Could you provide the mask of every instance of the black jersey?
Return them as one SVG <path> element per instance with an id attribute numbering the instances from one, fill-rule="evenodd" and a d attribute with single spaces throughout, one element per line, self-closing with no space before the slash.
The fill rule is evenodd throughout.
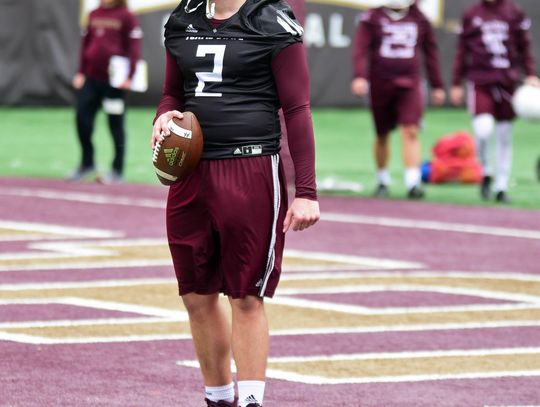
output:
<path id="1" fill-rule="evenodd" d="M 237 13 L 215 28 L 205 15 L 205 0 L 184 0 L 172 13 L 165 27 L 165 46 L 176 60 L 183 78 L 185 110 L 194 112 L 201 124 L 205 140 L 203 158 L 214 159 L 274 154 L 279 151 L 281 133 L 278 112 L 280 106 L 271 66 L 273 57 L 288 45 L 301 41 L 302 29 L 295 19 L 288 5 L 281 0 L 247 0 Z"/>

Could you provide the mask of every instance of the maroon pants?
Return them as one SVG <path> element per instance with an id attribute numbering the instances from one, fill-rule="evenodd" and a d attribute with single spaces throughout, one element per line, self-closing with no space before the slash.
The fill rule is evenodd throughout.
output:
<path id="1" fill-rule="evenodd" d="M 234 298 L 241 298 L 252 295 L 272 297 L 279 281 L 284 242 L 283 224 L 287 208 L 287 196 L 283 168 L 278 155 L 219 160 L 203 160 L 195 171 L 186 179 L 172 185 L 169 192 L 167 207 L 167 228 L 169 244 L 181 296 L 188 293 L 209 294 L 221 292 Z"/>

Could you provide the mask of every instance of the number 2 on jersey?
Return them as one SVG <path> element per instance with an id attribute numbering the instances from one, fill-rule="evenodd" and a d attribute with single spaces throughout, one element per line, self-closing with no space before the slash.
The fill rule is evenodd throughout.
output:
<path id="1" fill-rule="evenodd" d="M 196 57 L 205 57 L 210 54 L 214 54 L 213 65 L 213 70 L 210 72 L 196 72 L 195 74 L 198 79 L 198 84 L 195 90 L 195 97 L 221 97 L 223 93 L 211 92 L 204 92 L 204 89 L 206 82 L 222 82 L 222 73 L 224 56 L 226 45 L 198 45 L 196 53 Z"/>

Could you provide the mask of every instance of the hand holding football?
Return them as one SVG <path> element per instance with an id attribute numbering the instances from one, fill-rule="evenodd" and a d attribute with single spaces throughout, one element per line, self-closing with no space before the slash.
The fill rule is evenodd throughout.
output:
<path id="1" fill-rule="evenodd" d="M 201 158 L 203 147 L 203 134 L 199 123 L 195 115 L 191 112 L 183 112 L 184 117 L 180 119 L 176 117 L 169 121 L 167 126 L 171 134 L 155 145 L 153 155 L 153 162 L 156 174 L 161 183 L 165 185 L 170 185 L 179 180 L 185 177 L 196 168 Z"/>

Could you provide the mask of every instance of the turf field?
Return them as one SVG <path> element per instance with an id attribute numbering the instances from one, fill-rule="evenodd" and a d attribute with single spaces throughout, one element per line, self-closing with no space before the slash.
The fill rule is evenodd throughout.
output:
<path id="1" fill-rule="evenodd" d="M 0 174 L 4 176 L 21 176 L 62 178 L 77 164 L 79 155 L 74 128 L 73 110 L 69 108 L 0 108 Z M 340 180 L 360 183 L 364 188 L 358 195 L 370 195 L 374 185 L 374 166 L 371 152 L 373 137 L 370 117 L 367 111 L 356 109 L 314 109 L 313 115 L 317 145 L 317 171 L 319 183 L 330 177 Z M 540 124 L 518 121 L 515 128 L 514 149 L 514 163 L 510 191 L 514 207 L 540 208 L 540 185 L 535 176 L 535 164 L 540 154 Z M 127 182 L 156 184 L 150 161 L 149 135 L 154 110 L 147 108 L 132 108 L 128 115 L 128 125 Z M 461 129 L 469 129 L 469 117 L 463 109 L 435 109 L 427 112 L 422 136 L 424 160 L 430 158 L 430 150 L 436 139 L 442 135 Z M 460 185 L 428 185 L 427 190 L 429 201 L 485 205 L 479 199 L 476 187 Z M 95 141 L 99 167 L 107 169 L 111 158 L 111 143 L 104 116 L 100 115 L 96 123 Z M 392 196 L 400 200 L 406 194 L 402 182 L 402 169 L 399 137 L 393 136 L 391 168 L 393 179 Z"/>

